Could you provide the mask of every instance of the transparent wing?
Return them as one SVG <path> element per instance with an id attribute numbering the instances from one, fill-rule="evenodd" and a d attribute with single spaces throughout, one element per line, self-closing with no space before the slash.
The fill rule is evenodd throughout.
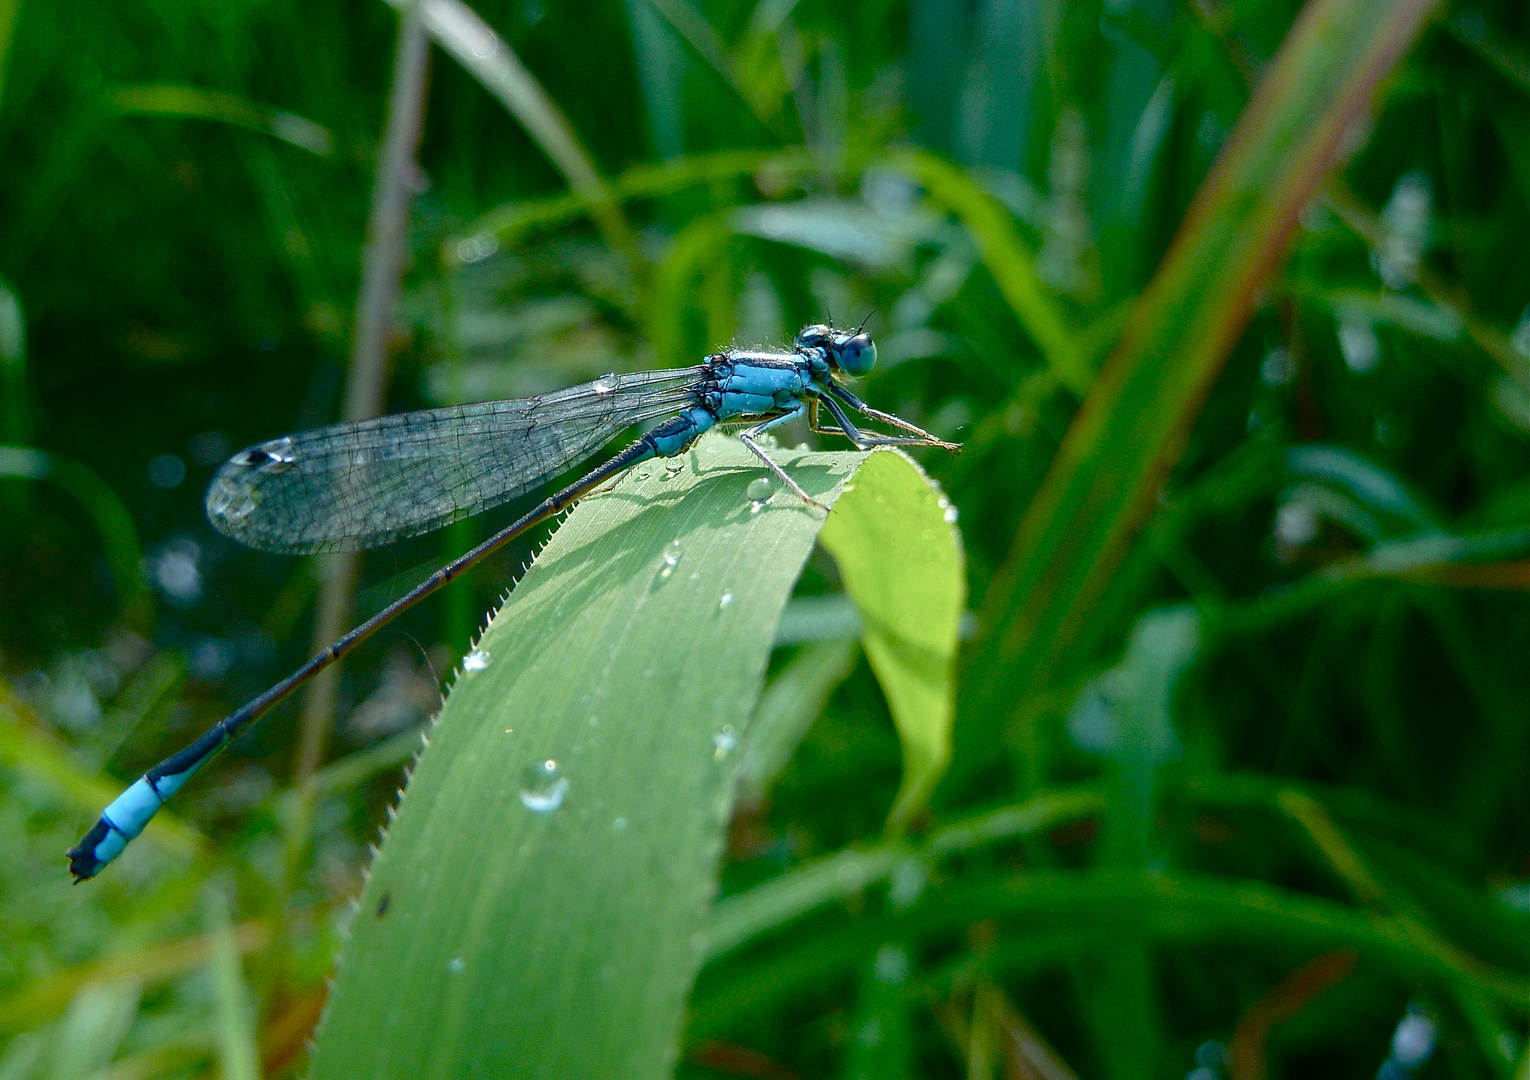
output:
<path id="1" fill-rule="evenodd" d="M 693 388 L 705 368 L 692 368 L 614 375 L 546 395 L 423 411 L 331 426 L 268 441 L 240 452 L 220 468 L 207 493 L 206 508 L 212 524 L 226 535 L 260 550 L 293 554 L 371 548 L 437 528 L 522 495 L 594 452 L 626 427 L 676 413 L 694 402 Z"/>

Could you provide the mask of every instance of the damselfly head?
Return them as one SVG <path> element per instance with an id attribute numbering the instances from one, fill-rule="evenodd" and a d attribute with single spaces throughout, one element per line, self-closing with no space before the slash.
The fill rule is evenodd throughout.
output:
<path id="1" fill-rule="evenodd" d="M 859 329 L 852 331 L 838 331 L 826 325 L 816 324 L 804 328 L 797 336 L 794 343 L 795 348 L 800 351 L 816 348 L 823 349 L 832 369 L 841 370 L 847 374 L 856 377 L 864 375 L 874 366 L 876 359 L 876 347 L 870 336 Z"/>

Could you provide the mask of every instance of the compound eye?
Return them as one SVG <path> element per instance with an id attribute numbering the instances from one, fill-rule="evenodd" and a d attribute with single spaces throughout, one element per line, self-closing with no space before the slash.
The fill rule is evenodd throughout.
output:
<path id="1" fill-rule="evenodd" d="M 835 352 L 839 367 L 851 376 L 862 376 L 871 370 L 876 360 L 876 348 L 869 334 L 859 333 L 837 345 Z"/>

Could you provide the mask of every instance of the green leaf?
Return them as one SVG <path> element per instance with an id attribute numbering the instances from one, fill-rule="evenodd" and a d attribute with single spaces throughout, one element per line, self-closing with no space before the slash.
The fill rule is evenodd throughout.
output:
<path id="1" fill-rule="evenodd" d="M 671 1069 L 686 995 L 697 967 L 742 737 L 760 691 L 777 620 L 825 517 L 782 491 L 755 513 L 745 488 L 764 471 L 738 442 L 710 437 L 683 458 L 641 465 L 605 494 L 587 499 L 559 530 L 493 620 L 441 714 L 363 894 L 315 1051 L 312 1077 L 659 1077 Z M 865 454 L 784 452 L 777 456 L 811 495 L 830 503 Z"/>
<path id="2" fill-rule="evenodd" d="M 920 811 L 950 762 L 953 707 L 952 671 L 965 595 L 963 556 L 950 504 L 906 455 L 883 452 L 869 456 L 822 530 L 820 541 L 835 557 L 847 589 L 863 618 L 862 643 L 885 694 L 903 746 L 904 770 L 900 789 L 889 817 L 889 827 L 898 832 Z"/>

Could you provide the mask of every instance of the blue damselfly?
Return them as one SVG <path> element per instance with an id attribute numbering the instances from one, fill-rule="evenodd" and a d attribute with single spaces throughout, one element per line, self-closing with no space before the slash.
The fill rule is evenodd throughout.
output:
<path id="1" fill-rule="evenodd" d="M 370 548 L 432 530 L 528 493 L 634 426 L 661 420 L 636 441 L 429 578 L 325 649 L 285 679 L 223 719 L 188 746 L 153 767 L 116 799 L 67 856 L 76 881 L 93 877 L 137 836 L 168 798 L 246 727 L 322 669 L 340 659 L 390 620 L 522 533 L 644 460 L 678 455 L 718 423 L 751 423 L 738 436 L 782 482 L 808 504 L 823 508 L 762 450 L 757 438 L 770 429 L 805 415 L 813 431 L 843 435 L 861 449 L 882 445 L 956 446 L 890 414 L 870 408 L 835 378 L 864 375 L 875 364 L 876 348 L 868 334 L 813 324 L 799 332 L 789 353 L 730 349 L 689 368 L 611 375 L 544 396 L 445 408 L 345 423 L 260 443 L 235 455 L 216 474 L 205 500 L 209 517 L 218 530 L 256 549 L 289 554 Z M 849 411 L 882 422 L 901 434 L 865 433 L 850 419 Z M 820 426 L 820 409 L 828 413 L 831 426 Z"/>

